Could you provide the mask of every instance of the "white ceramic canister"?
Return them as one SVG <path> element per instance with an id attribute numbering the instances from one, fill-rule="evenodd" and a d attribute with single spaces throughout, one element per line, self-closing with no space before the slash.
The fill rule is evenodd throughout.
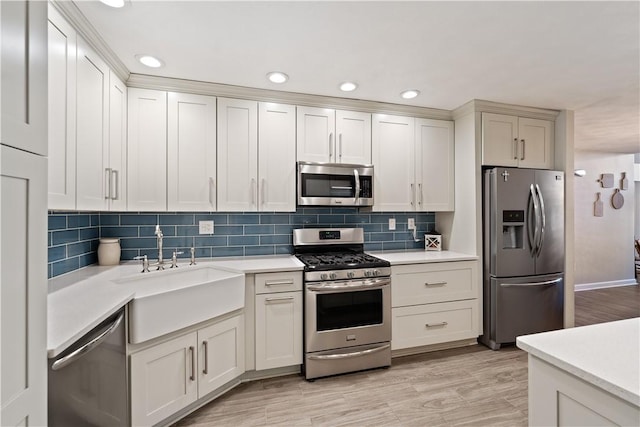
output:
<path id="1" fill-rule="evenodd" d="M 114 265 L 118 265 L 120 261 L 121 249 L 120 244 L 118 238 L 102 238 L 99 240 L 98 253 L 98 261 L 99 265 L 105 266 Z"/>

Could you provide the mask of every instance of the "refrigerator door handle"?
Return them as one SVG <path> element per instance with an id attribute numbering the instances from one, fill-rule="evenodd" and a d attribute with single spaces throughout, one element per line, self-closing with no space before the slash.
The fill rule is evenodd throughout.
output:
<path id="1" fill-rule="evenodd" d="M 564 278 L 557 278 L 555 279 L 541 282 L 519 283 L 500 283 L 501 288 L 502 287 L 522 287 L 543 286 L 549 286 L 554 285 L 561 282 Z"/>
<path id="2" fill-rule="evenodd" d="M 536 257 L 540 257 L 539 256 L 541 252 L 545 234 L 546 226 L 546 217 L 545 212 L 544 199 L 540 188 L 537 184 L 535 185 L 537 197 L 539 201 L 540 207 L 540 217 L 541 221 L 540 233 L 539 238 L 537 244 L 537 250 Z"/>
<path id="3" fill-rule="evenodd" d="M 539 208 L 533 184 L 530 184 L 530 193 L 528 210 L 527 215 L 527 229 L 529 241 L 531 257 L 536 257 L 539 229 L 538 220 L 538 212 Z M 533 210 L 533 218 L 531 216 Z"/>

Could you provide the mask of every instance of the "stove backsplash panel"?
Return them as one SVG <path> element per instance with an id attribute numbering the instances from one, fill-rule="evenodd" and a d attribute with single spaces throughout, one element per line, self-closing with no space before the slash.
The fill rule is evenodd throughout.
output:
<path id="1" fill-rule="evenodd" d="M 358 208 L 302 207 L 294 213 L 263 212 L 231 213 L 174 212 L 156 213 L 143 212 L 139 213 L 127 212 L 117 213 L 49 212 L 48 258 L 48 274 L 49 278 L 72 271 L 97 262 L 97 249 L 100 237 L 120 237 L 122 260 L 130 260 L 135 256 L 147 254 L 152 259 L 157 258 L 156 248 L 155 225 L 160 225 L 164 235 L 164 258 L 169 259 L 173 251 L 183 251 L 182 258 L 189 258 L 189 247 L 196 247 L 196 258 L 234 256 L 293 254 L 292 233 L 293 228 L 342 227 L 360 227 L 364 228 L 365 246 L 366 251 L 415 249 L 424 247 L 424 242 L 414 242 L 413 235 L 407 228 L 408 218 L 415 218 L 418 236 L 435 228 L 435 215 L 431 213 L 399 212 L 358 212 Z M 201 220 L 214 220 L 214 235 L 200 235 L 198 225 Z M 396 230 L 388 231 L 389 218 L 396 218 Z"/>

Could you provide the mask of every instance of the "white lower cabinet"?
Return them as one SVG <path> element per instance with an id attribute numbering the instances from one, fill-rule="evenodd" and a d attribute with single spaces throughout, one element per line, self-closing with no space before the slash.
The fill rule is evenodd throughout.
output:
<path id="1" fill-rule="evenodd" d="M 244 373 L 244 313 L 217 322 L 134 353 L 130 357 L 131 385 L 131 425 L 153 425 L 172 415 L 202 397 Z"/>
<path id="2" fill-rule="evenodd" d="M 479 335 L 479 316 L 478 261 L 450 262 L 400 265 L 392 265 L 392 350 L 398 350 L 475 338 Z"/>
<path id="3" fill-rule="evenodd" d="M 268 369 L 302 364 L 303 331 L 302 326 L 302 276 L 300 272 L 286 272 L 284 273 L 268 273 L 256 275 L 255 318 L 255 360 L 256 370 Z"/>

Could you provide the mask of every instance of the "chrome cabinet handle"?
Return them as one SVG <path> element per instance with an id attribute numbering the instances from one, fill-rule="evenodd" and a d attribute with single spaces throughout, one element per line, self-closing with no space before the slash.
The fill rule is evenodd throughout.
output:
<path id="1" fill-rule="evenodd" d="M 339 136 L 339 155 L 340 161 L 342 158 L 342 133 L 340 133 Z"/>
<path id="2" fill-rule="evenodd" d="M 444 321 L 436 323 L 429 323 L 425 324 L 425 327 L 430 328 L 435 327 L 439 327 L 448 325 L 448 322 Z"/>
<path id="3" fill-rule="evenodd" d="M 212 206 L 214 203 L 214 196 L 215 186 L 215 182 L 213 177 L 209 177 L 209 202 Z"/>
<path id="4" fill-rule="evenodd" d="M 291 285 L 294 283 L 293 279 L 284 279 L 286 280 L 267 281 L 265 282 L 265 286 L 269 286 L 286 285 Z"/>
<path id="5" fill-rule="evenodd" d="M 366 355 L 378 352 L 389 348 L 391 346 L 388 344 L 382 346 L 370 349 L 355 352 L 338 354 L 320 355 L 314 355 L 308 356 L 309 359 L 314 360 L 330 360 L 343 359 L 357 357 Z"/>
<path id="6" fill-rule="evenodd" d="M 195 381 L 195 349 L 193 346 L 189 346 L 189 350 L 191 354 L 191 372 L 190 379 L 191 381 Z"/>
<path id="7" fill-rule="evenodd" d="M 521 139 L 522 147 L 522 154 L 520 160 L 524 160 L 525 158 L 525 139 Z"/>
<path id="8" fill-rule="evenodd" d="M 264 205 L 265 203 L 265 180 L 264 177 L 261 181 L 260 198 L 261 205 Z"/>
<path id="9" fill-rule="evenodd" d="M 204 353 L 204 365 L 203 374 L 206 375 L 208 374 L 208 341 L 204 340 L 206 341 L 203 341 Z"/>
<path id="10" fill-rule="evenodd" d="M 516 160 L 518 159 L 518 139 L 516 138 L 514 138 L 513 147 L 512 146 L 513 152 L 513 159 Z"/>
<path id="11" fill-rule="evenodd" d="M 293 295 L 288 297 L 266 298 L 265 301 L 265 303 L 271 304 L 272 303 L 281 303 L 286 301 L 290 301 L 294 299 Z"/>
<path id="12" fill-rule="evenodd" d="M 445 281 L 441 281 L 439 282 L 425 282 L 424 285 L 428 287 L 431 286 L 442 286 L 447 285 L 447 282 Z"/>
<path id="13" fill-rule="evenodd" d="M 115 189 L 115 196 L 111 196 L 112 200 L 119 200 L 119 171 L 114 169 L 112 169 L 112 174 L 113 180 L 111 181 L 112 187 L 112 189 Z M 111 195 L 111 190 L 110 193 Z"/>
<path id="14" fill-rule="evenodd" d="M 114 332 L 116 328 L 120 325 L 124 318 L 124 310 L 112 323 L 107 326 L 94 338 L 79 348 L 67 355 L 57 360 L 52 364 L 51 368 L 53 371 L 61 369 L 77 360 L 107 339 L 110 334 Z"/>
<path id="15" fill-rule="evenodd" d="M 418 204 L 421 205 L 422 205 L 423 199 L 422 188 L 422 184 L 420 183 L 418 183 L 418 191 L 419 199 Z"/>
<path id="16" fill-rule="evenodd" d="M 256 201 L 257 183 L 255 178 L 252 178 L 251 181 L 252 202 L 253 205 L 256 205 Z"/>
<path id="17" fill-rule="evenodd" d="M 111 172 L 113 170 L 109 168 L 105 168 L 104 195 L 105 193 L 104 199 L 106 200 L 110 199 L 111 189 Z"/>
<path id="18" fill-rule="evenodd" d="M 329 135 L 329 158 L 333 157 L 333 134 L 332 131 Z"/>
<path id="19" fill-rule="evenodd" d="M 415 200 L 414 183 L 410 184 L 411 198 L 411 206 L 414 206 Z"/>

